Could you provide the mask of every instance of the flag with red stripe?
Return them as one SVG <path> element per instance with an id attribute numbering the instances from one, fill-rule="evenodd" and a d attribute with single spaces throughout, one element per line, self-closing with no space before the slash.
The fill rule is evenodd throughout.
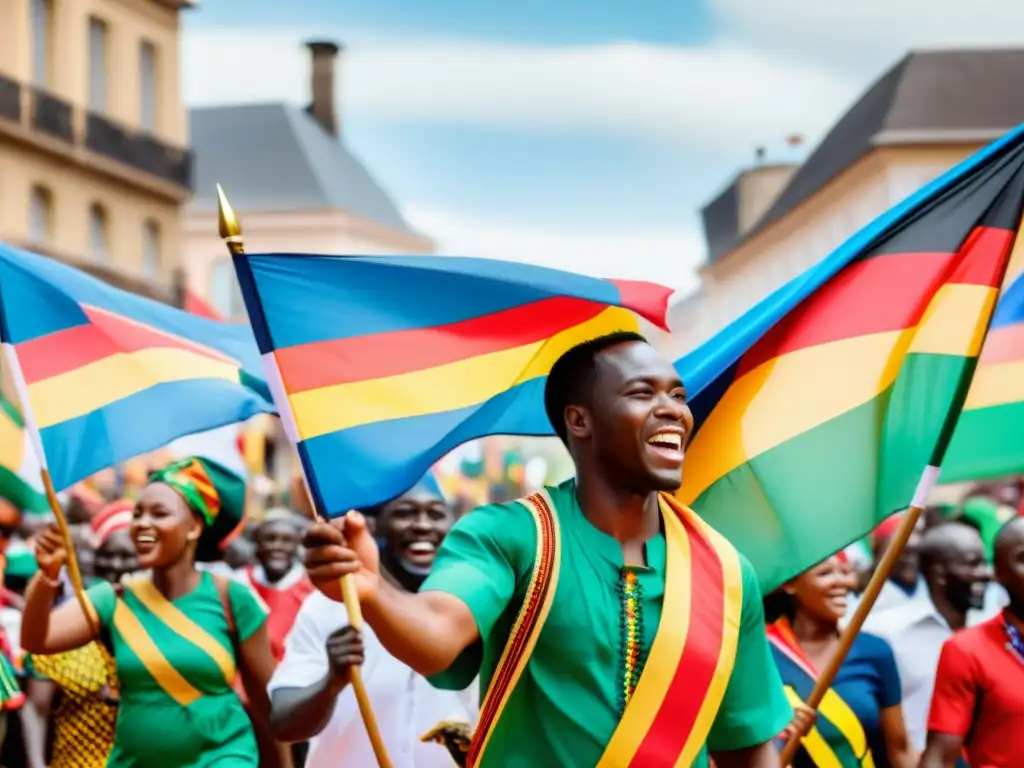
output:
<path id="1" fill-rule="evenodd" d="M 922 495 L 935 480 L 973 375 L 1020 226 L 1024 192 L 1024 129 L 1018 129 L 974 156 L 874 222 L 815 267 L 782 288 L 677 365 L 692 391 L 698 427 L 688 449 L 680 498 L 730 539 L 752 562 L 767 590 L 871 531 L 880 521 Z"/>

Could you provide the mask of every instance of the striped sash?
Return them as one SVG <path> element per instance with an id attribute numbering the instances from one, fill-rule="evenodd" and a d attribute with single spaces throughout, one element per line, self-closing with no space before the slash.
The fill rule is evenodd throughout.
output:
<path id="1" fill-rule="evenodd" d="M 836 691 L 830 688 L 819 706 L 815 725 L 802 740 L 801 750 L 816 768 L 874 768 L 874 762 L 864 729 L 857 716 Z M 783 617 L 767 628 L 768 638 L 791 706 L 803 706 L 813 690 L 817 677 L 816 671 L 803 653 L 788 621 Z"/>
<path id="2" fill-rule="evenodd" d="M 667 556 L 664 604 L 673 606 L 673 610 L 664 612 L 639 683 L 601 759 L 598 768 L 653 768 L 692 764 L 703 747 L 729 682 L 737 649 L 742 607 L 742 579 L 737 552 L 728 542 L 690 510 L 663 493 L 660 506 L 665 523 Z M 537 551 L 526 597 L 482 704 L 479 723 L 470 748 L 467 767 L 477 767 L 502 711 L 529 660 L 551 606 L 558 581 L 561 543 L 557 517 L 549 496 L 542 492 L 520 502 L 529 509 L 537 526 Z"/>
<path id="3" fill-rule="evenodd" d="M 236 663 L 233 653 L 164 597 L 148 579 L 138 578 L 125 583 L 125 595 L 117 599 L 113 619 L 114 628 L 123 642 L 139 660 L 153 679 L 166 694 L 181 706 L 187 707 L 204 694 L 178 671 L 146 629 L 146 623 L 158 622 L 176 635 L 181 643 L 187 643 L 204 653 L 209 660 L 218 667 L 228 687 L 233 682 L 236 672 Z M 125 598 L 130 595 L 140 605 L 134 609 Z"/>
<path id="4" fill-rule="evenodd" d="M 471 743 L 466 765 L 470 768 L 478 766 L 500 716 L 528 662 L 549 612 L 555 594 L 560 568 L 561 547 L 560 530 L 554 507 L 547 492 L 543 491 L 518 501 L 529 510 L 536 526 L 537 540 L 533 569 L 524 600 L 511 631 L 509 639 L 495 669 L 481 706 L 479 721 Z"/>
<path id="5" fill-rule="evenodd" d="M 731 544 L 688 508 L 669 495 L 660 494 L 666 541 L 666 580 L 661 621 L 637 687 L 599 763 L 597 768 L 668 768 L 692 765 L 702 750 L 724 696 L 733 669 L 738 643 L 743 598 L 742 577 L 738 554 Z"/>

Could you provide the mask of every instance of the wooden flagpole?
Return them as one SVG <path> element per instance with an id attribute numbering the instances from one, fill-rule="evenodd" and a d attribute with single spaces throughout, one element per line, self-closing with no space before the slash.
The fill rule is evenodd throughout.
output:
<path id="1" fill-rule="evenodd" d="M 351 669 L 351 682 L 360 712 L 380 768 L 392 768 L 361 674 L 361 668 L 354 665 Z M 244 254 L 244 244 L 240 222 L 227 199 L 219 183 L 217 187 L 218 205 L 219 233 L 232 256 Z M 350 574 L 341 578 L 341 591 L 350 626 L 360 631 L 363 627 L 363 619 L 354 579 Z M 309 485 L 309 481 L 303 468 L 303 484 L 310 507 L 318 521 L 326 521 L 316 504 Z M 288 403 L 278 403 L 278 408 L 288 408 Z"/>
<path id="2" fill-rule="evenodd" d="M 40 471 L 40 475 L 51 510 L 54 514 L 65 544 L 67 555 L 66 565 L 73 590 L 89 624 L 93 637 L 97 639 L 100 635 L 97 617 L 86 594 L 79 564 L 69 526 L 58 499 L 49 471 L 45 466 Z"/>
<path id="3" fill-rule="evenodd" d="M 924 471 L 910 506 L 904 513 L 900 524 L 875 570 L 849 623 L 842 633 L 837 650 L 817 679 L 813 691 L 805 703 L 811 710 L 816 710 L 832 684 L 854 641 L 890 575 L 906 544 L 920 520 L 928 495 L 936 483 L 939 473 L 939 467 L 929 466 Z M 781 754 L 780 764 L 781 768 L 789 768 L 805 733 L 795 733 L 788 740 Z"/>

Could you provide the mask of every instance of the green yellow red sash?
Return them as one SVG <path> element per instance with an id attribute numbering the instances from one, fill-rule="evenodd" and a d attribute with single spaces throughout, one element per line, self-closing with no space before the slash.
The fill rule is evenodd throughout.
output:
<path id="1" fill-rule="evenodd" d="M 661 508 L 665 526 L 667 554 L 664 612 L 639 682 L 597 768 L 659 768 L 691 765 L 704 745 L 731 676 L 738 643 L 743 596 L 740 562 L 734 547 L 689 509 L 668 495 L 661 494 Z M 553 600 L 560 561 L 560 537 L 555 510 L 547 494 L 536 494 L 523 502 L 533 515 L 538 528 L 537 554 L 527 595 L 484 700 L 467 766 L 476 767 L 503 708 L 529 659 Z"/>
<path id="2" fill-rule="evenodd" d="M 660 495 L 667 547 L 666 579 L 662 617 L 638 685 L 597 768 L 656 768 L 692 765 L 704 745 L 723 698 L 733 669 L 738 642 L 743 596 L 740 562 L 733 546 L 692 511 L 667 494 Z"/>

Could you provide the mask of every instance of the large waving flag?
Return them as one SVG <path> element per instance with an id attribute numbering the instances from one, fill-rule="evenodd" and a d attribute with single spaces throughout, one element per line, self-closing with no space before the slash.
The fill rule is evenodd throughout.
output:
<path id="1" fill-rule="evenodd" d="M 273 408 L 250 328 L 205 319 L 113 287 L 54 260 L 0 245 L 0 337 L 15 381 L 29 433 L 57 489 L 63 489 L 101 469 L 162 446 L 181 436 L 243 420 Z"/>
<path id="2" fill-rule="evenodd" d="M 879 218 L 812 269 L 780 289 L 676 365 L 692 390 L 698 428 L 689 447 L 680 496 L 751 559 L 767 590 L 869 532 L 881 519 L 921 498 L 934 481 L 970 382 L 1020 224 L 1024 190 L 1024 127 L 994 143 Z"/>
<path id="3" fill-rule="evenodd" d="M 0 498 L 7 500 L 21 511 L 34 512 L 43 512 L 48 510 L 49 506 L 43 491 L 39 474 L 39 465 L 25 429 L 22 417 L 16 406 L 0 394 Z"/>
<path id="4" fill-rule="evenodd" d="M 942 479 L 949 482 L 988 479 L 1010 474 L 1024 473 L 1024 238 L 1017 242 L 1003 288 L 969 393 L 942 466 Z"/>
<path id="5" fill-rule="evenodd" d="M 491 434 L 552 435 L 543 406 L 543 384 L 552 364 L 566 349 L 584 340 L 618 330 L 637 330 L 635 312 L 664 328 L 670 289 L 646 283 L 597 279 L 529 265 L 470 258 L 415 256 L 360 257 L 244 254 L 235 256 L 236 272 L 284 426 L 295 444 L 319 509 L 333 515 L 383 502 L 407 490 L 442 456 L 464 442 Z"/>

